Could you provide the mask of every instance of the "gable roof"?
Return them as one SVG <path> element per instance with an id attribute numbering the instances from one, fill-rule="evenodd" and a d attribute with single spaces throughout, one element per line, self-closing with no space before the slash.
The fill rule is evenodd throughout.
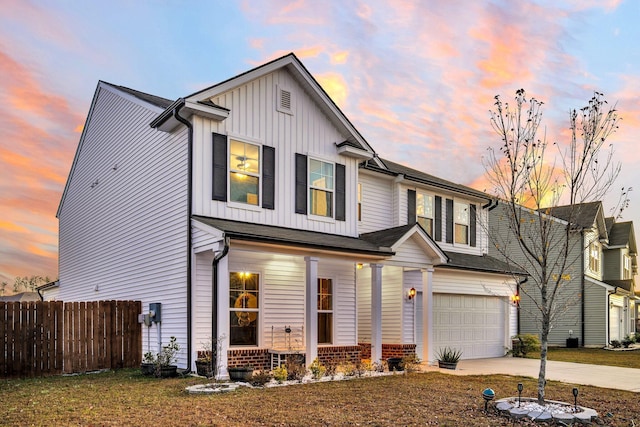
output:
<path id="1" fill-rule="evenodd" d="M 633 226 L 633 222 L 629 221 L 623 222 L 616 222 L 613 217 L 606 218 L 607 230 L 609 238 L 609 246 L 624 246 L 628 245 L 632 253 L 636 253 L 636 248 L 635 235 Z"/>
<path id="2" fill-rule="evenodd" d="M 131 95 L 139 99 L 163 109 L 165 109 L 173 103 L 171 100 L 139 91 L 119 85 L 115 85 L 107 82 L 101 82 L 110 86 L 118 89 Z"/>
<path id="3" fill-rule="evenodd" d="M 210 99 L 282 68 L 286 69 L 316 103 L 329 119 L 343 134 L 348 135 L 348 145 L 375 155 L 374 150 L 301 62 L 293 52 L 209 87 L 198 91 L 177 100 L 164 111 L 152 122 L 150 126 L 168 131 L 179 124 L 173 115 L 173 110 L 183 105 L 192 106 L 196 104 L 205 105 L 208 101 L 211 105 Z"/>
<path id="4" fill-rule="evenodd" d="M 389 248 L 376 244 L 364 239 L 297 229 L 236 221 L 194 215 L 193 219 L 216 229 L 223 231 L 225 235 L 233 239 L 255 242 L 292 246 L 317 250 L 341 252 L 364 255 L 372 255 L 382 258 L 394 255 L 393 251 Z"/>
<path id="5" fill-rule="evenodd" d="M 403 175 L 407 180 L 437 188 L 447 191 L 458 193 L 489 201 L 493 198 L 488 194 L 460 184 L 455 183 L 394 162 L 386 159 L 378 159 L 382 162 L 382 167 L 369 161 L 360 164 L 360 168 L 377 172 L 389 174 L 395 176 Z"/>
<path id="6" fill-rule="evenodd" d="M 390 228 L 361 234 L 360 238 L 366 240 L 383 247 L 388 247 L 395 252 L 408 238 L 414 235 L 418 235 L 422 240 L 423 248 L 434 264 L 437 265 L 448 262 L 448 258 L 446 254 L 419 224 L 415 223 Z"/>
<path id="7" fill-rule="evenodd" d="M 601 201 L 591 202 L 571 205 L 567 205 L 548 208 L 549 214 L 554 217 L 573 223 L 573 228 L 579 230 L 587 230 L 592 228 L 595 223 L 599 231 L 599 237 L 602 239 L 608 239 L 607 228 L 602 203 Z M 547 212 L 547 208 L 542 208 L 541 212 Z"/>
<path id="8" fill-rule="evenodd" d="M 634 280 L 632 279 L 627 279 L 623 280 L 605 280 L 604 282 L 608 284 L 617 288 L 620 288 L 626 291 L 631 292 L 633 291 L 634 285 Z"/>

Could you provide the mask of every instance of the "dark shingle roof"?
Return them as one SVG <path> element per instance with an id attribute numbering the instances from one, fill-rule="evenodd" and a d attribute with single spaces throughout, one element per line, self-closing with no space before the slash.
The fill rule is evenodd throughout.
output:
<path id="1" fill-rule="evenodd" d="M 378 159 L 383 162 L 387 169 L 380 168 L 371 162 L 364 162 L 360 167 L 367 169 L 383 173 L 391 173 L 395 175 L 404 174 L 405 178 L 416 182 L 446 190 L 464 194 L 488 200 L 492 197 L 485 193 L 463 185 L 454 183 L 446 180 L 420 171 L 385 159 Z"/>
<path id="2" fill-rule="evenodd" d="M 495 273 L 512 274 L 525 275 L 526 273 L 516 267 L 485 254 L 481 256 L 447 251 L 445 253 L 449 258 L 449 263 L 440 265 L 439 268 L 455 268 L 469 270 L 490 272 Z"/>
<path id="3" fill-rule="evenodd" d="M 588 229 L 592 227 L 596 221 L 598 214 L 602 207 L 602 203 L 599 201 L 594 202 L 554 207 L 549 209 L 550 215 L 563 220 L 572 222 L 572 223 L 580 228 Z M 540 209 L 544 212 L 547 209 Z"/>
<path id="4" fill-rule="evenodd" d="M 605 283 L 615 287 L 624 289 L 625 290 L 631 292 L 631 291 L 633 287 L 633 280 L 631 279 L 627 279 L 625 280 L 605 280 Z"/>
<path id="5" fill-rule="evenodd" d="M 611 227 L 608 227 L 609 239 L 609 246 L 623 246 L 628 244 L 630 239 L 632 228 L 632 222 L 622 222 L 620 223 L 615 223 L 611 224 Z"/>
<path id="6" fill-rule="evenodd" d="M 394 255 L 391 250 L 377 245 L 367 240 L 351 237 L 323 233 L 310 231 L 228 220 L 197 216 L 192 217 L 202 223 L 223 231 L 229 237 L 234 239 L 287 245 L 307 248 L 362 254 L 375 255 L 386 257 Z"/>
<path id="7" fill-rule="evenodd" d="M 410 230 L 415 226 L 411 224 L 405 225 L 391 228 L 368 233 L 361 234 L 360 237 L 362 239 L 375 244 L 381 247 L 391 247 L 402 237 Z"/>
<path id="8" fill-rule="evenodd" d="M 168 99 L 146 93 L 129 88 L 123 86 L 111 84 L 112 83 L 102 82 L 123 91 L 135 97 L 158 107 L 164 109 L 171 105 L 173 101 Z"/>

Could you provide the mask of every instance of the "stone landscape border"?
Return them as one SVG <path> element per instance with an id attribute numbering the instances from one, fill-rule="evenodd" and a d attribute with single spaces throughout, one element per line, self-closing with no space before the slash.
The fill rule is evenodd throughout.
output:
<path id="1" fill-rule="evenodd" d="M 598 416 L 597 412 L 593 409 L 580 406 L 577 406 L 578 412 L 554 413 L 548 411 L 530 410 L 518 407 L 518 397 L 508 397 L 496 401 L 495 406 L 501 415 L 510 417 L 515 420 L 526 418 L 536 422 L 556 422 L 565 425 L 572 423 L 591 424 L 594 419 Z M 573 408 L 574 406 L 564 402 L 546 400 L 547 403 Z M 531 398 L 521 398 L 521 402 L 537 402 L 537 399 Z"/>

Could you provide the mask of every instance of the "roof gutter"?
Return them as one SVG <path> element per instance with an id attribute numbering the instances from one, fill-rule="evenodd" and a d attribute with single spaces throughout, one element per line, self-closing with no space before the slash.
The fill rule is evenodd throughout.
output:
<path id="1" fill-rule="evenodd" d="M 179 99 L 175 104 L 172 114 L 175 119 L 186 126 L 188 131 L 188 137 L 187 158 L 188 156 L 187 175 L 187 221 L 186 233 L 187 231 L 186 265 L 187 303 L 187 369 L 182 373 L 185 374 L 191 373 L 192 357 L 192 272 L 192 261 L 191 257 L 192 239 L 191 227 L 192 205 L 193 191 L 192 174 L 193 152 L 193 127 L 191 123 L 178 114 L 184 106 L 184 99 Z M 162 121 L 166 121 L 167 117 Z"/>

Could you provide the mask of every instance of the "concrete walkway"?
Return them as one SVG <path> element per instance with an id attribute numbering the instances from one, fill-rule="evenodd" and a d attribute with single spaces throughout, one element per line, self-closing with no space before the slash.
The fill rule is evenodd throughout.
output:
<path id="1" fill-rule="evenodd" d="M 547 361 L 546 378 L 549 380 L 581 385 L 588 385 L 612 389 L 640 392 L 640 369 L 605 366 L 555 361 Z M 460 361 L 456 370 L 439 369 L 436 365 L 423 368 L 427 371 L 438 371 L 449 374 L 458 375 L 477 375 L 500 374 L 538 378 L 539 360 L 522 358 L 504 357 L 500 358 L 465 360 Z"/>

